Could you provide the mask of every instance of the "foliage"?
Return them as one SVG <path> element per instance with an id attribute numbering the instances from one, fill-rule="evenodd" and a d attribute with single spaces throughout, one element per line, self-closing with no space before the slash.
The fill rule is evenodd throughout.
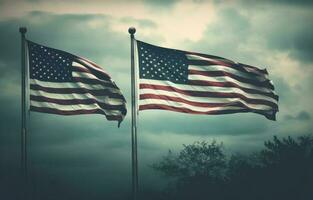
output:
<path id="1" fill-rule="evenodd" d="M 215 140 L 211 143 L 203 141 L 194 143 L 190 145 L 184 145 L 182 150 L 176 156 L 171 150 L 160 162 L 153 165 L 154 169 L 161 172 L 166 176 L 175 178 L 173 185 L 167 191 L 164 199 L 213 199 L 217 200 L 238 199 L 243 200 L 248 199 L 287 200 L 291 199 L 304 200 L 313 200 L 313 139 L 312 135 L 297 137 L 296 139 L 289 137 L 280 139 L 275 136 L 270 140 L 264 143 L 265 147 L 263 150 L 246 155 L 238 154 L 234 154 L 227 158 L 225 154 L 223 144 L 218 144 Z"/>
<path id="2" fill-rule="evenodd" d="M 168 176 L 183 178 L 198 176 L 203 176 L 212 179 L 216 179 L 224 176 L 224 172 L 226 167 L 226 157 L 223 151 L 223 144 L 217 144 L 215 140 L 210 144 L 204 141 L 200 142 L 196 142 L 190 145 L 183 145 L 184 147 L 177 157 L 170 151 L 166 157 L 159 163 L 152 166 L 156 169 L 164 173 Z"/>

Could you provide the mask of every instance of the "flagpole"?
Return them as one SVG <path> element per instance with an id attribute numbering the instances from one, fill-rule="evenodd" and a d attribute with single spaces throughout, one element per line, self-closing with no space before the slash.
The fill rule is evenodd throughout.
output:
<path id="1" fill-rule="evenodd" d="M 134 52 L 135 48 L 134 46 L 135 40 L 134 35 L 136 31 L 137 30 L 133 27 L 129 27 L 128 31 L 130 35 L 131 45 L 131 92 L 132 112 L 132 127 L 131 131 L 132 147 L 132 192 L 133 200 L 137 200 L 138 196 L 138 166 L 137 147 L 137 125 L 136 96 L 136 84 L 135 65 Z"/>
<path id="2" fill-rule="evenodd" d="M 27 31 L 27 27 L 21 27 L 20 26 L 19 31 L 21 34 L 21 167 L 23 179 L 26 184 L 27 180 L 27 139 L 26 114 L 26 42 L 25 35 Z"/>

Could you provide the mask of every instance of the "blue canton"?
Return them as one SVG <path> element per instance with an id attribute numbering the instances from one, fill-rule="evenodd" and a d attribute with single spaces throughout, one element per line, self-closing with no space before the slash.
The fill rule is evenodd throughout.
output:
<path id="1" fill-rule="evenodd" d="M 141 79 L 167 80 L 176 83 L 182 84 L 187 83 L 188 79 L 188 61 L 184 53 L 181 51 L 170 49 L 163 48 L 152 45 L 139 41 L 137 41 L 139 60 L 139 75 Z"/>
<path id="2" fill-rule="evenodd" d="M 30 78 L 39 80 L 43 81 L 56 82 L 72 82 L 72 72 L 71 68 L 73 59 L 73 55 L 62 51 L 50 48 L 28 41 L 29 49 L 29 54 Z"/>

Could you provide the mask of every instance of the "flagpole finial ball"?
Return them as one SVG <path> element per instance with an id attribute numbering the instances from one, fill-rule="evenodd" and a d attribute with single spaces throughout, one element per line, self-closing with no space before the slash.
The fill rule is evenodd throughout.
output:
<path id="1" fill-rule="evenodd" d="M 27 32 L 27 28 L 25 27 L 20 27 L 19 30 L 20 33 L 25 34 Z"/>
<path id="2" fill-rule="evenodd" d="M 134 27 L 130 27 L 128 30 L 129 34 L 135 34 L 136 30 Z"/>

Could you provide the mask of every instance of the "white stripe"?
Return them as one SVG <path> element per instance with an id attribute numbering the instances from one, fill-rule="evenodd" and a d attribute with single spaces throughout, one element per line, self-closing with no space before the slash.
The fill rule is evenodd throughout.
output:
<path id="1" fill-rule="evenodd" d="M 211 58 L 213 59 L 205 57 L 197 55 L 190 54 L 186 54 L 187 59 L 190 60 L 203 60 L 212 61 L 215 62 L 220 60 L 215 59 Z M 230 62 L 232 62 L 232 61 L 225 59 L 226 60 Z"/>
<path id="2" fill-rule="evenodd" d="M 274 99 L 270 97 L 264 95 L 258 94 L 254 94 L 248 93 L 240 89 L 233 87 L 225 87 L 205 86 L 194 86 L 190 85 L 176 84 L 169 81 L 164 81 L 145 79 L 140 79 L 140 83 L 145 84 L 157 85 L 164 86 L 169 86 L 182 90 L 194 91 L 207 92 L 215 92 L 232 93 L 236 93 L 241 94 L 249 98 L 254 99 L 261 99 L 273 102 L 273 103 L 277 103 L 278 102 Z"/>
<path id="3" fill-rule="evenodd" d="M 171 92 L 159 90 L 147 89 L 141 89 L 140 92 L 140 94 L 148 94 L 163 95 L 172 97 L 176 97 L 189 101 L 199 103 L 231 103 L 240 102 L 247 106 L 248 107 L 256 109 L 266 110 L 273 109 L 270 106 L 261 104 L 252 104 L 248 103 L 243 100 L 239 98 L 224 98 L 204 97 L 195 97 L 179 93 L 175 92 Z"/>
<path id="4" fill-rule="evenodd" d="M 72 67 L 74 68 L 86 70 L 90 71 L 90 68 L 92 68 L 92 69 L 97 71 L 102 74 L 104 74 L 109 77 L 109 75 L 102 70 L 94 66 L 83 60 L 79 60 L 88 66 L 87 68 L 85 65 L 83 65 L 80 63 L 73 61 L 72 63 Z"/>
<path id="5" fill-rule="evenodd" d="M 86 78 L 90 79 L 94 79 L 103 81 L 104 80 L 100 79 L 94 75 L 90 73 L 86 72 L 77 72 L 73 71 L 72 74 L 73 77 Z"/>
<path id="6" fill-rule="evenodd" d="M 99 105 L 95 104 L 86 105 L 82 104 L 74 105 L 63 105 L 52 103 L 45 102 L 41 102 L 33 101 L 31 99 L 30 104 L 32 106 L 46 108 L 50 108 L 59 110 L 64 111 L 70 111 L 85 110 L 89 110 L 98 109 L 102 110 L 108 115 L 122 115 L 120 110 L 108 110 L 102 109 Z"/>
<path id="7" fill-rule="evenodd" d="M 231 82 L 236 84 L 242 87 L 247 88 L 253 89 L 261 91 L 270 92 L 271 90 L 269 88 L 258 86 L 248 83 L 246 83 L 238 81 L 237 80 L 227 76 L 211 77 L 200 75 L 188 75 L 188 79 L 191 80 L 212 81 L 210 82 Z"/>
<path id="8" fill-rule="evenodd" d="M 73 61 L 72 64 L 73 67 L 81 68 L 85 69 L 89 69 L 87 68 L 83 65 L 77 62 Z"/>
<path id="9" fill-rule="evenodd" d="M 118 89 L 105 86 L 98 84 L 90 84 L 78 82 L 54 82 L 42 81 L 35 79 L 30 79 L 30 84 L 38 85 L 43 87 L 54 88 L 82 88 L 94 90 L 109 89 L 111 89 L 109 90 L 116 93 L 120 93 L 120 90 Z"/>
<path id="10" fill-rule="evenodd" d="M 72 72 L 72 76 L 75 77 L 85 78 L 94 79 L 107 82 L 109 81 L 104 80 L 100 78 L 99 78 L 91 73 L 85 72 L 74 72 L 76 71 Z M 96 67 L 95 67 L 87 62 L 83 60 L 79 60 L 82 62 L 83 62 L 90 67 L 95 70 L 101 73 L 103 73 L 110 78 L 109 75 L 102 70 Z M 88 70 L 89 70 L 88 68 L 81 64 L 76 62 L 73 62 L 72 65 L 74 68 L 82 68 Z"/>
<path id="11" fill-rule="evenodd" d="M 115 98 L 110 98 L 107 96 L 94 96 L 90 94 L 76 94 L 72 93 L 66 94 L 62 94 L 50 93 L 38 90 L 30 90 L 30 95 L 36 96 L 40 96 L 49 98 L 54 99 L 66 100 L 79 99 L 77 100 L 90 99 L 94 99 L 99 102 L 104 103 L 106 103 L 112 105 L 121 105 L 125 104 L 125 101 L 121 99 Z"/>
<path id="12" fill-rule="evenodd" d="M 78 60 L 89 67 L 97 71 L 102 72 L 106 74 L 107 74 L 102 68 L 96 67 L 96 66 L 92 64 L 92 62 L 88 60 L 89 62 L 86 61 L 87 59 L 84 60 L 84 59 L 77 58 L 77 60 Z M 80 66 L 84 66 L 80 64 L 81 63 L 73 62 L 73 64 L 76 63 Z"/>
<path id="13" fill-rule="evenodd" d="M 218 62 L 221 60 L 215 59 L 212 58 L 212 59 L 204 57 L 197 55 L 190 54 L 186 54 L 187 59 L 190 60 L 205 60 L 213 62 Z M 253 73 L 257 75 L 263 76 L 267 78 L 268 75 L 257 70 L 253 68 L 247 66 L 243 66 L 244 69 L 247 70 L 248 73 Z M 235 62 L 224 58 L 222 58 L 220 59 L 224 59 L 235 64 L 236 64 Z"/>
<path id="14" fill-rule="evenodd" d="M 266 77 L 267 79 L 268 77 L 269 76 L 265 73 L 263 73 L 251 67 L 245 66 L 242 67 L 246 70 L 248 70 L 246 71 L 250 73 L 254 73 L 258 75 L 259 75 L 263 76 L 262 75 Z"/>
<path id="15" fill-rule="evenodd" d="M 233 109 L 240 110 L 244 108 L 235 106 L 221 107 L 211 107 L 213 108 L 208 107 L 208 108 L 192 106 L 184 103 L 170 101 L 162 100 L 148 99 L 144 99 L 146 100 L 140 100 L 140 105 L 158 104 L 176 107 L 181 108 L 186 108 L 194 111 L 203 112 L 213 111 L 222 110 L 228 110 Z"/>
<path id="16" fill-rule="evenodd" d="M 232 68 L 220 65 L 215 65 L 203 66 L 189 65 L 188 68 L 189 70 L 206 71 L 219 71 L 231 73 L 231 74 L 239 76 L 245 78 L 253 80 L 257 80 L 262 81 L 269 80 L 264 77 L 266 76 L 258 76 L 252 75 L 248 73 L 245 73 L 235 69 L 236 68 Z"/>

